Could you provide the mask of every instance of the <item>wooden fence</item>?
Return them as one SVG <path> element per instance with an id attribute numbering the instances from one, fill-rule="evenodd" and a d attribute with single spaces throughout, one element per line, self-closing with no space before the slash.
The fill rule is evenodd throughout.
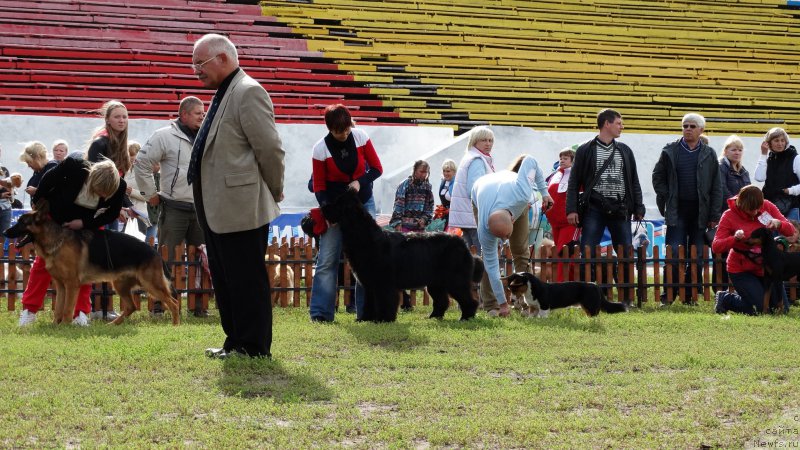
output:
<path id="1" fill-rule="evenodd" d="M 570 280 L 588 281 L 593 280 L 606 289 L 609 300 L 627 300 L 641 305 L 651 299 L 658 299 L 663 290 L 669 300 L 688 289 L 690 301 L 697 301 L 701 295 L 705 301 L 713 301 L 713 291 L 727 288 L 722 279 L 722 270 L 716 270 L 716 279 L 712 280 L 712 264 L 721 268 L 725 263 L 720 256 L 698 258 L 696 248 L 687 249 L 680 247 L 674 251 L 668 246 L 665 255 L 661 255 L 658 247 L 654 247 L 652 257 L 647 257 L 645 248 L 633 249 L 629 247 L 627 255 L 621 246 L 613 253 L 610 247 L 596 247 L 596 258 L 582 257 L 566 248 L 558 255 L 552 253 L 552 247 L 541 247 L 536 252 L 531 248 L 531 265 L 534 272 L 545 281 L 555 282 L 558 263 L 573 267 Z M 273 238 L 265 263 L 270 275 L 273 305 L 283 307 L 309 305 L 316 249 L 311 239 L 293 237 L 279 242 Z M 194 310 L 198 303 L 206 310 L 213 293 L 210 277 L 202 262 L 201 249 L 182 245 L 175 248 L 175 255 L 182 255 L 177 260 L 166 262 L 171 271 L 173 285 L 178 292 L 180 302 L 186 301 L 188 310 Z M 0 293 L 7 295 L 8 310 L 13 311 L 26 285 L 35 252 L 31 244 L 20 249 L 10 244 L 7 257 L 0 259 L 7 266 L 0 281 Z M 338 291 L 337 304 L 348 304 L 354 281 L 349 265 L 344 261 L 343 274 Z M 500 248 L 501 275 L 510 274 L 512 269 L 510 248 Z M 788 283 L 790 299 L 797 298 L 797 283 Z M 679 267 L 677 279 L 673 279 L 672 270 L 667 270 L 664 278 L 662 269 L 674 266 Z M 427 305 L 431 299 L 423 288 L 423 304 Z M 167 260 L 167 249 L 163 245 L 160 250 L 163 259 Z M 138 290 L 134 295 L 138 305 L 143 294 Z M 701 255 L 710 255 L 708 247 L 703 247 Z M 153 298 L 147 298 L 148 308 L 152 310 Z M 54 292 L 51 288 L 46 296 L 52 301 Z M 688 266 L 690 270 L 687 278 L 683 269 Z M 586 247 L 583 254 L 590 255 L 590 248 Z M 412 291 L 412 302 L 416 299 L 416 291 Z M 93 292 L 101 293 L 99 286 Z M 647 294 L 652 287 L 653 294 Z"/>

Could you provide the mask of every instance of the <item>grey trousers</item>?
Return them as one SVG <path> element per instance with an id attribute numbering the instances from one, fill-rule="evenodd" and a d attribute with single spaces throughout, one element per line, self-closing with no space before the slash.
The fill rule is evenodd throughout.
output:
<path id="1" fill-rule="evenodd" d="M 174 260 L 174 247 L 185 241 L 187 245 L 199 246 L 205 243 L 205 237 L 197 218 L 195 211 L 187 211 L 168 206 L 162 202 L 162 207 L 158 223 L 158 239 L 159 245 L 166 245 L 169 250 L 169 260 Z"/>

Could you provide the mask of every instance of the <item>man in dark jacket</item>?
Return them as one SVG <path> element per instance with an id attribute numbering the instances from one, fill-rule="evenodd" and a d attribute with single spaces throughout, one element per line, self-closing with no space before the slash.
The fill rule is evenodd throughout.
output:
<path id="1" fill-rule="evenodd" d="M 609 229 L 614 247 L 622 245 L 627 249 L 632 245 L 631 216 L 638 220 L 642 220 L 645 214 L 645 209 L 635 161 L 632 150 L 626 145 L 617 141 L 624 127 L 621 115 L 613 109 L 604 109 L 597 114 L 597 122 L 599 133 L 594 139 L 581 145 L 576 151 L 567 192 L 566 212 L 568 222 L 572 225 L 581 227 L 581 247 L 591 246 L 593 258 L 595 246 L 599 245 L 605 228 Z M 629 304 L 627 292 L 623 292 L 624 301 Z"/>
<path id="2" fill-rule="evenodd" d="M 722 187 L 719 174 L 719 164 L 714 150 L 699 139 L 704 130 L 705 122 L 704 117 L 695 113 L 685 114 L 682 120 L 683 137 L 665 146 L 653 171 L 652 178 L 658 209 L 664 217 L 667 228 L 665 241 L 677 254 L 678 246 L 685 246 L 687 255 L 691 246 L 697 246 L 698 252 L 697 274 L 700 281 L 702 274 L 702 265 L 705 259 L 701 250 L 705 242 L 705 234 L 707 230 L 715 228 L 720 218 L 722 203 Z M 690 292 L 687 287 L 682 299 L 685 304 L 697 304 L 691 299 Z M 663 292 L 661 298 L 662 306 L 668 306 L 673 301 Z M 678 266 L 672 265 L 672 282 L 678 282 Z M 685 282 L 691 279 L 688 264 L 685 269 Z M 663 275 L 666 279 L 667 266 Z"/>

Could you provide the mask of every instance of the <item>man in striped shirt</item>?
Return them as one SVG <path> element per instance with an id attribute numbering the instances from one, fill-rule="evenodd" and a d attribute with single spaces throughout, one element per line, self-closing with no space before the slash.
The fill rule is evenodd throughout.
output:
<path id="1" fill-rule="evenodd" d="M 597 114 L 598 135 L 593 139 L 581 145 L 576 151 L 574 162 L 568 185 L 566 210 L 568 223 L 581 228 L 581 249 L 591 245 L 593 258 L 595 254 L 594 247 L 600 244 L 605 228 L 609 230 L 614 247 L 621 245 L 629 248 L 632 244 L 631 221 L 632 215 L 637 221 L 643 219 L 645 212 L 635 159 L 632 150 L 625 144 L 617 141 L 624 128 L 621 114 L 612 109 L 604 109 Z M 627 299 L 626 291 L 622 296 Z"/>

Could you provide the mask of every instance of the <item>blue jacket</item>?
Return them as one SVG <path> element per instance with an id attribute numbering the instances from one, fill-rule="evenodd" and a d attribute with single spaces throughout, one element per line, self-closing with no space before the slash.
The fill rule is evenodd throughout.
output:
<path id="1" fill-rule="evenodd" d="M 727 199 L 736 196 L 741 188 L 751 184 L 749 172 L 742 166 L 739 172 L 735 171 L 731 166 L 730 162 L 726 157 L 722 157 L 719 162 L 719 167 L 722 192 L 722 206 L 721 211 L 723 212 L 728 209 Z"/>

